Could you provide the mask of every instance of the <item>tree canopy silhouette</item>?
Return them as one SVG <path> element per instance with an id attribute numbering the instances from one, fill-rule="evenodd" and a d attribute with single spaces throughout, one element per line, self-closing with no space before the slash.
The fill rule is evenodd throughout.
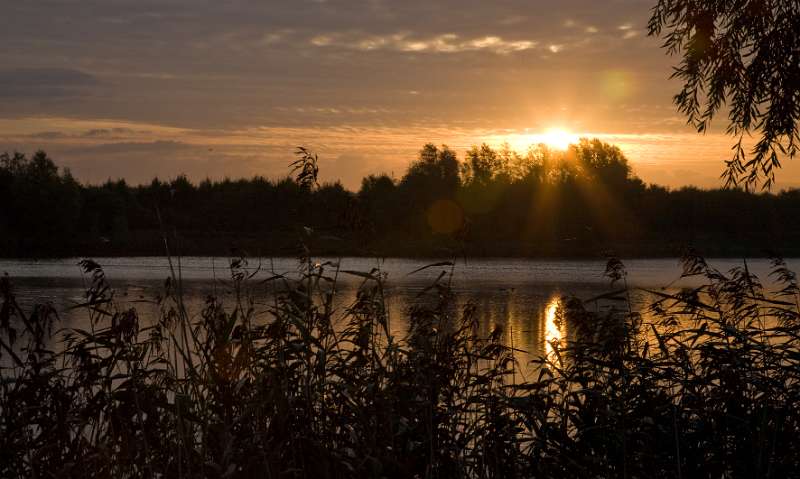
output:
<path id="1" fill-rule="evenodd" d="M 199 255 L 222 254 L 232 249 L 267 255 L 292 255 L 297 253 L 297 239 L 307 225 L 313 225 L 315 252 L 332 255 L 433 256 L 464 252 L 473 256 L 597 256 L 610 249 L 624 255 L 677 255 L 686 244 L 716 255 L 762 255 L 766 249 L 798 255 L 800 240 L 800 190 L 758 195 L 736 189 L 707 191 L 689 188 L 672 191 L 655 185 L 647 185 L 634 175 L 621 149 L 598 140 L 582 139 L 564 152 L 540 145 L 520 154 L 506 147 L 475 146 L 460 156 L 445 146 L 425 145 L 399 181 L 385 174 L 365 177 L 358 192 L 348 191 L 339 183 L 316 185 L 315 173 L 326 166 L 309 153 L 291 165 L 292 176 L 274 180 L 265 178 L 205 180 L 195 184 L 183 175 L 167 181 L 157 179 L 146 185 L 129 185 L 122 179 L 98 185 L 81 185 L 41 152 L 30 158 L 20 154 L 0 156 L 0 256 L 161 255 L 166 233 L 176 242 L 175 254 Z"/>
<path id="2" fill-rule="evenodd" d="M 744 185 L 748 189 L 763 179 L 763 186 L 766 190 L 774 184 L 775 169 L 780 167 L 780 156 L 785 155 L 791 159 L 798 154 L 800 106 L 800 3 L 796 0 L 659 0 L 652 12 L 648 27 L 650 35 L 664 37 L 664 46 L 670 54 L 679 54 L 683 57 L 672 76 L 683 81 L 683 89 L 673 98 L 679 109 L 699 132 L 706 132 L 714 115 L 727 107 L 728 113 L 727 133 L 737 138 L 733 156 L 722 176 L 728 186 Z M 742 141 L 752 133 L 758 136 L 755 146 L 748 153 Z"/>
<path id="3" fill-rule="evenodd" d="M 73 178 L 68 170 L 61 171 L 43 151 L 38 151 L 30 159 L 20 153 L 10 155 L 6 153 L 0 154 L 0 236 L 4 236 L 0 244 L 7 242 L 5 246 L 12 251 L 25 247 L 58 251 L 63 251 L 60 247 L 64 242 L 64 237 L 69 238 L 74 235 L 81 206 L 81 194 L 79 185 Z"/>

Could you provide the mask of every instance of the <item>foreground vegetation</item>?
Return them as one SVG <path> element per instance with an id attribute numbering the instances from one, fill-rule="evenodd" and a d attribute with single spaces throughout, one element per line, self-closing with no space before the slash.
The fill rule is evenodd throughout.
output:
<path id="1" fill-rule="evenodd" d="M 615 301 L 621 306 L 602 314 L 576 298 L 564 298 L 557 316 L 569 326 L 571 343 L 556 345 L 552 355 L 537 359 L 538 376 L 522 382 L 516 374 L 520 354 L 501 342 L 502 330 L 479 338 L 474 305 L 456 309 L 448 262 L 430 265 L 443 273 L 407 310 L 409 329 L 404 338 L 393 337 L 383 295 L 385 278 L 381 271 L 341 271 L 337 265 L 301 258 L 297 275 L 256 280 L 244 257 L 231 260 L 230 303 L 210 295 L 201 314 L 192 316 L 183 305 L 179 273 L 168 279 L 158 304 L 162 315 L 152 324 L 141 324 L 136 309 L 118 304 L 99 264 L 80 262 L 91 282 L 82 308 L 88 320 L 86 329 L 59 329 L 57 312 L 45 304 L 25 312 L 18 306 L 9 277 L 1 280 L 0 477 L 587 477 L 796 477 L 800 462 L 800 292 L 795 276 L 777 259 L 772 278 L 782 289 L 769 294 L 745 266 L 726 273 L 717 272 L 696 255 L 684 258 L 684 274 L 704 278 L 704 286 L 674 294 L 654 291 L 653 325 L 627 307 L 624 268 L 618 260 L 610 260 L 607 275 L 623 288 L 594 301 Z M 355 300 L 346 309 L 334 309 L 337 279 L 346 273 L 363 280 Z"/>
<path id="2" fill-rule="evenodd" d="M 540 147 L 521 154 L 505 149 L 475 147 L 459 159 L 451 149 L 426 145 L 399 180 L 381 174 L 365 178 L 358 192 L 350 192 L 339 184 L 316 185 L 314 180 L 301 184 L 290 178 L 274 181 L 259 177 L 248 180 L 204 181 L 195 185 L 183 177 L 133 187 L 120 180 L 98 186 L 80 184 L 41 152 L 29 158 L 19 154 L 0 157 L 0 257 L 162 255 L 164 233 L 180 232 L 173 246 L 177 254 L 192 255 L 219 254 L 233 248 L 254 255 L 296 255 L 298 233 L 308 224 L 328 238 L 314 249 L 324 255 L 433 256 L 464 254 L 471 256 L 597 256 L 610 248 L 624 256 L 678 256 L 686 243 L 714 256 L 763 256 L 766 249 L 790 255 L 800 254 L 800 197 L 796 190 L 772 194 L 751 194 L 738 190 L 700 190 L 689 188 L 671 191 L 656 185 L 646 185 L 634 176 L 621 150 L 596 140 L 584 140 L 564 153 Z"/>

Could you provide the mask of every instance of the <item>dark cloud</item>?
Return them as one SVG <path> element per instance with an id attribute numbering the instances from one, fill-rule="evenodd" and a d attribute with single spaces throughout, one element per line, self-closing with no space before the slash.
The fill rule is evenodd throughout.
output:
<path id="1" fill-rule="evenodd" d="M 57 68 L 37 68 L 27 69 L 23 68 L 10 70 L 0 70 L 0 97 L 16 99 L 30 98 L 36 100 L 45 98 L 76 96 L 87 92 L 89 88 L 97 86 L 99 82 L 94 76 L 78 70 Z"/>

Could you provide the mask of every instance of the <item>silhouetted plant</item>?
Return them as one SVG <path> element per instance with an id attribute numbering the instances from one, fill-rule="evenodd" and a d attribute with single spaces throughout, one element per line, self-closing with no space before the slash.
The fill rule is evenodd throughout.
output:
<path id="1" fill-rule="evenodd" d="M 450 282 L 452 263 L 434 263 L 428 268 L 448 268 L 408 307 L 408 332 L 400 339 L 393 335 L 384 295 L 386 276 L 379 270 L 345 271 L 336 262 L 310 262 L 293 275 L 275 274 L 258 281 L 259 267 L 241 257 L 231 260 L 231 300 L 209 297 L 199 315 L 191 316 L 182 303 L 180 275 L 171 276 L 157 305 L 162 314 L 148 325 L 141 322 L 136 310 L 118 305 L 99 264 L 86 260 L 80 265 L 90 279 L 85 302 L 77 307 L 89 316 L 89 329 L 56 330 L 57 314 L 47 305 L 26 313 L 17 303 L 8 277 L 0 279 L 0 446 L 2 477 L 67 476 L 94 477 L 261 477 L 265 476 L 324 477 L 792 477 L 799 466 L 800 330 L 796 279 L 780 258 L 773 261 L 778 296 L 768 293 L 745 265 L 725 273 L 712 269 L 699 255 L 691 254 L 684 259 L 684 274 L 704 278 L 701 286 L 680 292 L 652 291 L 654 323 L 647 323 L 629 306 L 597 313 L 576 298 L 563 298 L 557 317 L 568 325 L 571 340 L 536 362 L 536 377 L 515 381 L 516 361 L 499 328 L 479 337 L 475 305 L 458 306 Z M 341 274 L 362 280 L 353 303 L 340 311 L 333 307 Z M 626 287 L 590 301 L 627 302 Z M 624 278 L 624 265 L 615 259 L 607 267 L 611 278 Z M 261 291 L 272 284 L 266 311 Z"/>
<path id="2" fill-rule="evenodd" d="M 318 156 L 310 152 L 304 147 L 298 147 L 295 153 L 298 159 L 291 164 L 292 172 L 296 174 L 296 183 L 306 190 L 310 190 L 318 186 L 318 175 L 319 171 L 318 164 Z"/>

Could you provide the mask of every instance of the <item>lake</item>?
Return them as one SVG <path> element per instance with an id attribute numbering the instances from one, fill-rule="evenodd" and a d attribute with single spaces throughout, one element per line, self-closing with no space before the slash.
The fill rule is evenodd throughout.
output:
<path id="1" fill-rule="evenodd" d="M 546 353 L 546 340 L 569 338 L 569 331 L 553 324 L 556 299 L 566 294 L 588 299 L 612 290 L 609 279 L 604 276 L 605 261 L 567 260 L 498 259 L 458 260 L 453 270 L 452 284 L 460 304 L 471 302 L 476 305 L 482 334 L 502 325 L 507 343 L 532 355 Z M 83 293 L 90 280 L 82 275 L 77 258 L 52 260 L 0 260 L 0 273 L 9 273 L 19 302 L 26 308 L 37 302 L 51 302 L 61 314 L 65 327 L 85 325 L 85 312 L 68 308 L 83 301 Z M 376 267 L 387 274 L 387 302 L 393 333 L 401 338 L 406 329 L 405 311 L 420 292 L 446 268 L 434 267 L 413 274 L 409 273 L 435 261 L 391 258 L 380 260 L 365 258 L 341 258 L 341 270 L 369 271 Z M 162 257 L 94 258 L 103 268 L 119 302 L 133 302 L 145 322 L 157 314 L 158 308 L 149 302 L 162 292 L 164 281 L 170 274 L 168 261 Z M 229 260 L 217 257 L 187 257 L 180 259 L 180 272 L 183 282 L 187 307 L 191 315 L 199 314 L 206 296 L 213 293 L 231 301 Z M 672 290 L 698 282 L 688 278 L 680 279 L 681 267 L 678 259 L 636 259 L 625 262 L 629 286 L 653 289 L 667 288 Z M 274 272 L 297 275 L 298 261 L 292 258 L 248 259 L 248 270 L 256 273 L 251 283 L 257 307 L 267 310 L 274 283 L 259 283 Z M 341 310 L 352 301 L 362 278 L 340 273 L 336 304 Z M 768 286 L 769 261 L 765 259 L 748 260 L 748 267 Z M 633 307 L 644 312 L 651 299 L 648 293 L 634 289 L 632 296 Z M 741 260 L 709 259 L 709 264 L 723 272 L 741 265 Z M 800 259 L 786 261 L 790 267 L 800 266 Z M 602 303 L 598 308 L 611 307 Z"/>

